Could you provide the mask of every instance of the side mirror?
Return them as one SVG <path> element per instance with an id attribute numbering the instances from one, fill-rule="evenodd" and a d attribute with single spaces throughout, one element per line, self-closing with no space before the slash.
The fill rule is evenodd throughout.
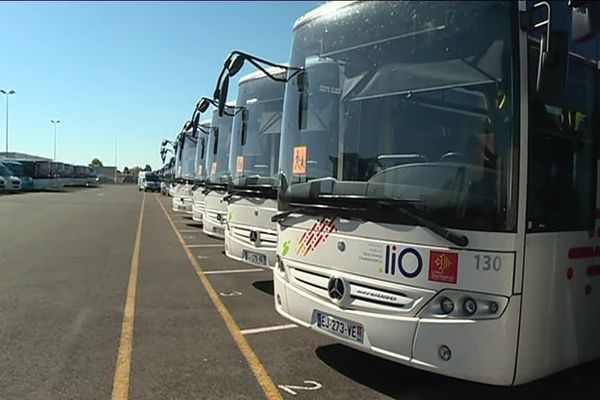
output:
<path id="1" fill-rule="evenodd" d="M 589 1 L 580 1 L 570 0 L 568 5 L 572 7 L 572 27 L 571 36 L 573 41 L 578 42 L 583 42 L 600 33 L 600 4 L 597 0 Z"/>
<path id="2" fill-rule="evenodd" d="M 249 116 L 249 112 L 247 108 L 243 108 L 241 118 L 242 116 L 241 136 L 240 134 L 241 140 L 241 145 L 243 146 L 246 142 L 247 127 Z"/>
<path id="3" fill-rule="evenodd" d="M 244 64 L 244 57 L 239 55 L 231 55 L 228 59 L 225 64 L 225 68 L 227 69 L 228 73 L 229 76 L 232 77 L 238 73 L 240 71 Z"/>
<path id="4" fill-rule="evenodd" d="M 202 98 L 197 105 L 197 109 L 200 113 L 204 113 L 208 108 L 210 104 L 209 105 L 209 101 L 205 98 Z"/>
<path id="5" fill-rule="evenodd" d="M 218 115 L 222 117 L 225 107 L 225 106 L 227 99 L 229 80 L 229 75 L 225 75 L 221 83 L 221 87 L 218 90 Z"/>
<path id="6" fill-rule="evenodd" d="M 195 137 L 197 134 L 199 122 L 200 116 L 200 112 L 196 112 L 193 119 L 192 124 L 193 131 L 192 132 Z"/>

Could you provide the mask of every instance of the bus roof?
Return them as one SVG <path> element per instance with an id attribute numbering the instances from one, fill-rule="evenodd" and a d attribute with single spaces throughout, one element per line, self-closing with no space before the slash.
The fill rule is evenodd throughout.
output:
<path id="1" fill-rule="evenodd" d="M 266 77 L 265 73 L 259 70 L 249 74 L 242 76 L 239 80 L 239 85 L 246 83 L 253 80 L 257 80 Z M 282 68 L 278 67 L 268 67 L 270 68 L 266 68 L 266 70 L 269 74 L 276 75 L 281 74 L 285 74 L 286 70 Z M 287 64 L 282 64 L 285 65 Z"/>
<path id="2" fill-rule="evenodd" d="M 331 1 L 308 12 L 308 13 L 297 19 L 293 27 L 293 31 L 306 24 L 314 20 L 322 17 L 333 12 L 341 9 L 358 1 L 354 0 L 352 1 Z"/>

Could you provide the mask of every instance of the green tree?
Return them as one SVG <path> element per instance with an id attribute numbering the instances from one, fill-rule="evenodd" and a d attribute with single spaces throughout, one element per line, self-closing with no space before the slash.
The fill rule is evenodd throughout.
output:
<path id="1" fill-rule="evenodd" d="M 97 158 L 95 158 L 91 161 L 90 165 L 100 167 L 104 166 L 103 165 L 102 161 Z"/>
<path id="2" fill-rule="evenodd" d="M 130 172 L 130 171 L 128 167 L 124 167 L 123 172 L 125 174 L 129 174 Z"/>
<path id="3" fill-rule="evenodd" d="M 144 171 L 148 171 L 148 172 L 152 171 L 152 169 L 150 165 L 148 164 L 146 164 L 144 168 Z"/>

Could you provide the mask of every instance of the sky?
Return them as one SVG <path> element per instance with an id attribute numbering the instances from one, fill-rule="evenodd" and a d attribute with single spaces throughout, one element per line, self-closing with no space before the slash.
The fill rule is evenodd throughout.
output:
<path id="1" fill-rule="evenodd" d="M 2 25 L 0 44 L 0 89 L 16 91 L 9 102 L 9 150 L 51 157 L 53 152 L 53 119 L 62 121 L 57 125 L 57 160 L 74 164 L 87 164 L 96 156 L 106 165 L 115 165 L 115 143 L 118 168 L 149 164 L 156 170 L 163 164 L 158 153 L 163 138 L 174 139 L 190 116 L 199 97 L 212 95 L 218 74 L 228 53 L 236 48 L 277 62 L 288 62 L 292 27 L 296 19 L 323 2 L 210 2 L 52 2 L 0 2 Z M 5 99 L 3 95 L 0 99 L 0 151 L 5 151 Z M 230 86 L 230 100 L 235 99 L 235 80 Z M 253 70 L 248 65 L 237 77 Z"/>

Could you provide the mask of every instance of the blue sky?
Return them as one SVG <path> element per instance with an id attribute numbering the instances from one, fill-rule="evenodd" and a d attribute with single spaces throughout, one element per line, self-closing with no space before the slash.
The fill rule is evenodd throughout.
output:
<path id="1" fill-rule="evenodd" d="M 191 114 L 198 97 L 212 94 L 218 73 L 227 54 L 234 49 L 241 49 L 272 60 L 286 62 L 289 56 L 292 25 L 296 19 L 323 2 L 152 2 L 10 3 L 0 2 L 0 14 L 2 18 L 2 38 L 0 42 L 0 89 L 17 91 L 10 99 L 9 151 L 17 151 L 52 157 L 53 145 L 53 129 L 50 119 L 61 119 L 58 129 L 57 159 L 74 164 L 86 164 L 96 156 L 107 165 L 114 165 L 114 145 L 117 138 L 117 156 L 119 168 L 150 163 L 154 169 L 160 167 L 159 146 L 163 138 L 174 138 Z M 5 150 L 5 96 L 0 99 L 0 152 Z M 246 66 L 243 72 L 252 71 Z"/>

